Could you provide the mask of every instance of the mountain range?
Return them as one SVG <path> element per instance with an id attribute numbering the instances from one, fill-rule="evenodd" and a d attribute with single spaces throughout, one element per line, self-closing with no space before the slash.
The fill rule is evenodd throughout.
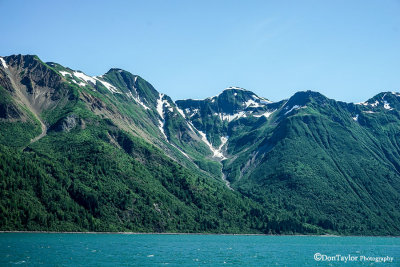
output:
<path id="1" fill-rule="evenodd" d="M 230 233 L 381 235 L 400 235 L 400 94 L 395 92 L 383 92 L 362 103 L 347 103 L 330 99 L 317 92 L 307 91 L 298 92 L 288 99 L 274 102 L 243 88 L 229 87 L 216 96 L 201 100 L 190 99 L 173 101 L 169 96 L 159 92 L 148 82 L 139 76 L 118 68 L 111 69 L 103 75 L 93 77 L 53 62 L 44 63 L 36 55 L 13 55 L 0 58 L 0 230 L 180 232 Z"/>

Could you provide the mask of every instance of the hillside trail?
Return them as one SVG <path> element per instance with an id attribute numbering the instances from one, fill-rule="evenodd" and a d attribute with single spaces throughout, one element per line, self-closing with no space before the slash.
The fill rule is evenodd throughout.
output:
<path id="1" fill-rule="evenodd" d="M 36 118 L 39 122 L 40 123 L 42 132 L 40 133 L 41 134 L 32 139 L 31 140 L 29 145 L 30 145 L 35 142 L 36 142 L 45 136 L 46 136 L 47 132 L 47 127 L 39 117 L 35 114 Z"/>

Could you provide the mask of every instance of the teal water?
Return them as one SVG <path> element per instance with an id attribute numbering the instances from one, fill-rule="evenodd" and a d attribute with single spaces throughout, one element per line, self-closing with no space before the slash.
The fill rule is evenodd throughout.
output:
<path id="1" fill-rule="evenodd" d="M 228 265 L 251 266 L 400 266 L 400 238 L 370 237 L 328 237 L 306 236 L 249 236 L 227 235 L 192 235 L 122 234 L 56 234 L 34 233 L 0 233 L 0 266 L 26 265 L 31 266 L 155 266 L 163 265 L 176 266 L 223 266 Z M 387 256 L 393 258 L 391 262 L 377 262 Z M 353 260 L 345 262 L 345 258 L 339 257 L 351 255 Z M 369 257 L 383 257 L 373 259 Z"/>

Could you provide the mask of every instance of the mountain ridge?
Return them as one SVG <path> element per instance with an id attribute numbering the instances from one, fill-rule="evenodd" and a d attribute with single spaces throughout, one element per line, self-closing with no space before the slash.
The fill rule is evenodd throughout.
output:
<path id="1" fill-rule="evenodd" d="M 293 233 L 388 234 L 399 234 L 400 204 L 400 112 L 399 93 L 382 92 L 361 103 L 348 103 L 334 100 L 314 91 L 299 91 L 288 99 L 274 102 L 243 88 L 229 87 L 216 96 L 200 100 L 187 99 L 174 101 L 139 76 L 118 68 L 112 68 L 103 75 L 93 77 L 53 62 L 44 63 L 36 56 L 15 55 L 0 58 L 0 89 L 1 163 L 6 172 L 0 173 L 3 180 L 1 189 L 5 196 L 0 205 L 4 215 L 0 219 L 1 229 L 86 229 L 98 231 L 103 229 L 172 231 Z M 22 191 L 30 209 L 18 204 Z M 78 210 L 84 220 L 75 219 Z M 64 199 L 69 207 L 61 205 L 60 199 Z M 21 166 L 17 164 L 17 158 L 24 159 Z M 178 223 L 182 215 L 185 223 Z M 31 171 L 34 165 L 39 172 Z M 144 180 L 137 177 L 140 172 Z"/>

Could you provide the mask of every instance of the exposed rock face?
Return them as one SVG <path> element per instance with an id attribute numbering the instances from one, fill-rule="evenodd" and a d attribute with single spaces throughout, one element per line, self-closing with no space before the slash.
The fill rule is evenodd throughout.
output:
<path id="1" fill-rule="evenodd" d="M 218 206 L 218 216 L 205 220 L 207 232 L 215 225 L 231 225 L 236 228 L 251 225 L 264 232 L 315 233 L 316 228 L 346 234 L 400 234 L 400 93 L 384 92 L 365 102 L 356 104 L 336 101 L 312 91 L 299 92 L 290 98 L 274 103 L 243 88 L 229 87 L 219 95 L 201 100 L 182 100 L 174 102 L 167 96 L 158 92 L 147 82 L 138 76 L 119 69 L 113 69 L 101 76 L 89 76 L 54 63 L 44 64 L 36 56 L 17 56 L 0 58 L 0 125 L 4 125 L 0 132 L 4 144 L 16 147 L 15 140 L 19 134 L 21 151 L 32 151 L 21 155 L 30 159 L 34 152 L 39 163 L 28 169 L 43 168 L 44 178 L 55 179 L 41 184 L 62 184 L 54 192 L 64 192 L 59 202 L 69 199 L 97 218 L 101 206 L 106 207 L 103 225 L 108 225 L 109 213 L 117 214 L 113 221 L 119 221 L 133 198 L 141 205 L 136 214 L 165 216 L 166 210 L 174 211 L 178 203 L 188 203 L 186 214 L 183 209 L 176 211 L 178 216 L 207 215 L 213 206 Z M 193 216 L 190 222 L 196 232 L 203 224 L 199 218 Z M 238 223 L 227 220 L 212 222 L 218 218 L 247 217 Z M 239 199 L 256 200 L 257 206 L 247 202 L 238 210 Z M 218 194 L 216 180 L 225 183 L 224 194 Z M 31 123 L 31 127 L 18 127 L 23 123 L 11 124 L 25 118 Z M 52 205 L 54 200 L 38 199 L 34 202 Z M 117 227 L 128 227 L 134 221 L 127 218 L 128 226 L 122 224 Z M 49 159 L 54 163 L 51 171 L 47 168 Z M 31 182 L 36 191 L 36 175 Z M 42 190 L 31 194 L 40 197 Z M 108 197 L 111 192 L 117 192 L 113 198 Z M 63 150 L 72 146 L 78 150 Z M 59 218 L 55 213 L 48 218 Z M 26 180 L 22 170 L 21 180 Z M 38 121 L 42 129 L 38 133 Z M 146 220 L 137 220 L 138 225 Z M 226 206 L 235 207 L 229 211 Z M 51 132 L 47 136 L 47 126 Z"/>
<path id="2" fill-rule="evenodd" d="M 14 89 L 10 80 L 7 74 L 4 70 L 0 69 L 0 86 L 4 88 L 5 89 L 10 92 L 14 92 Z"/>
<path id="3" fill-rule="evenodd" d="M 62 77 L 53 69 L 39 60 L 36 56 L 26 55 L 28 56 L 16 55 L 5 57 L 8 67 L 8 68 L 0 71 L 0 86 L 16 95 L 16 99 L 25 104 L 29 103 L 29 106 L 34 109 L 34 113 L 39 114 L 45 110 L 50 109 L 59 104 L 59 102 L 71 93 L 63 81 Z"/>
<path id="4" fill-rule="evenodd" d="M 12 120 L 19 119 L 23 116 L 16 106 L 12 104 L 0 103 L 0 119 Z"/>
<path id="5" fill-rule="evenodd" d="M 53 130 L 55 131 L 62 132 L 68 132 L 75 128 L 76 127 L 78 123 L 78 119 L 76 115 L 75 114 L 71 114 L 66 117 L 60 120 L 53 126 Z"/>

